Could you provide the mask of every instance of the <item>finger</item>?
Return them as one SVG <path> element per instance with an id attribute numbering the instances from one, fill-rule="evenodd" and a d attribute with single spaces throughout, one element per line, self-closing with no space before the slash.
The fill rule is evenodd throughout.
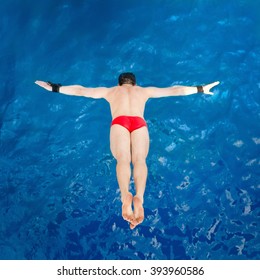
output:
<path id="1" fill-rule="evenodd" d="M 213 87 L 219 84 L 221 82 L 217 81 L 212 83 L 211 82 L 210 86 Z"/>
<path id="2" fill-rule="evenodd" d="M 42 86 L 46 84 L 45 82 L 41 81 L 37 81 L 39 80 L 35 81 L 35 84 Z"/>

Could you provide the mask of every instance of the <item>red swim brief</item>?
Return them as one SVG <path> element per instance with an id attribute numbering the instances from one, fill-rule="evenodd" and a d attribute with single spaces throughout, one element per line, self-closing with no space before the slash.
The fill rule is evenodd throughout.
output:
<path id="1" fill-rule="evenodd" d="M 126 128 L 130 133 L 135 130 L 145 126 L 147 126 L 147 125 L 144 119 L 140 117 L 136 116 L 119 116 L 112 120 L 111 126 L 115 124 L 116 124 L 120 125 Z"/>

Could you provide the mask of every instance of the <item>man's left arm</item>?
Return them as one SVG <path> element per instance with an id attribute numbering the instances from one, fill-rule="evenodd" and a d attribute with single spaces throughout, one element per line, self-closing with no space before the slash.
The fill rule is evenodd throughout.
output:
<path id="1" fill-rule="evenodd" d="M 175 86 L 164 88 L 150 87 L 146 88 L 148 96 L 148 98 L 157 98 L 173 96 L 184 96 L 193 94 L 198 93 L 202 93 L 206 94 L 213 95 L 213 92 L 211 92 L 211 89 L 215 86 L 219 84 L 219 81 L 212 83 L 202 86 Z"/>

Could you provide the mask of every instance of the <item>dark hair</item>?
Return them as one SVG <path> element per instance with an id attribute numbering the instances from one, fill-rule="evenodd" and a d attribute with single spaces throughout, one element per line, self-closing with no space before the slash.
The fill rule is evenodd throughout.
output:
<path id="1" fill-rule="evenodd" d="M 136 83 L 136 78 L 134 74 L 129 72 L 124 73 L 120 74 L 118 78 L 118 82 L 120 86 L 124 84 L 130 84 L 135 85 Z"/>

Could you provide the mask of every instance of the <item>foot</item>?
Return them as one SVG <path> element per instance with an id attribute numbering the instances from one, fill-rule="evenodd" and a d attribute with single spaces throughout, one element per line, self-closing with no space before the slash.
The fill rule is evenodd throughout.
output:
<path id="1" fill-rule="evenodd" d="M 130 223 L 134 223 L 134 214 L 132 210 L 132 206 L 133 198 L 132 194 L 129 192 L 125 197 L 123 200 L 122 209 L 122 215 L 123 219 L 129 222 Z"/>
<path id="2" fill-rule="evenodd" d="M 130 227 L 132 229 L 133 229 L 139 224 L 143 222 L 144 218 L 144 213 L 143 202 L 139 197 L 135 196 L 133 199 L 134 209 L 134 220 L 131 222 Z"/>

